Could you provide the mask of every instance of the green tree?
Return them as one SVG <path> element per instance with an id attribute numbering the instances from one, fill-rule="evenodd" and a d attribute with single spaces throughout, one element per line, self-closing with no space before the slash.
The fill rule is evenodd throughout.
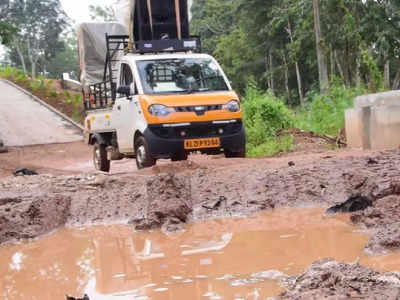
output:
<path id="1" fill-rule="evenodd" d="M 4 45 L 9 45 L 11 42 L 14 35 L 16 34 L 17 30 L 18 29 L 5 21 L 8 15 L 9 11 L 10 1 L 8 0 L 2 0 L 0 3 L 0 42 Z"/>
<path id="2" fill-rule="evenodd" d="M 15 34 L 8 48 L 12 62 L 16 65 L 22 67 L 26 73 L 29 66 L 33 77 L 35 77 L 38 71 L 46 73 L 49 61 L 55 57 L 57 53 L 64 49 L 64 42 L 60 39 L 60 35 L 65 29 L 67 25 L 67 18 L 62 8 L 59 0 L 20 0 L 18 1 L 10 1 L 8 8 L 8 13 L 5 19 L 6 22 L 18 29 L 18 33 Z"/>
<path id="3" fill-rule="evenodd" d="M 116 21 L 116 15 L 114 7 L 109 5 L 107 6 L 94 5 L 90 5 L 89 8 L 90 16 L 92 20 L 92 21 L 105 22 L 112 22 Z"/>
<path id="4" fill-rule="evenodd" d="M 63 51 L 59 51 L 55 56 L 55 57 L 50 60 L 47 71 L 47 76 L 51 78 L 61 78 L 63 73 L 69 73 L 72 78 L 78 79 L 79 67 L 78 55 L 76 35 L 72 35 L 65 38 L 65 47 Z"/>

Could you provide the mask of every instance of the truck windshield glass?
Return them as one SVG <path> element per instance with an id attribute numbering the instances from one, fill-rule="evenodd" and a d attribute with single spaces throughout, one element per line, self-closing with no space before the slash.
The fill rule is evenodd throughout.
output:
<path id="1" fill-rule="evenodd" d="M 180 93 L 184 92 L 191 93 L 214 91 L 228 91 L 228 86 L 217 64 L 212 59 L 170 59 L 138 61 L 137 64 L 141 80 L 145 94 L 157 94 Z"/>

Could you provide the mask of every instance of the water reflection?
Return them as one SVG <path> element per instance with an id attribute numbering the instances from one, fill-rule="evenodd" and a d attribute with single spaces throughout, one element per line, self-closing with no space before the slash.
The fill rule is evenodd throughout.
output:
<path id="1" fill-rule="evenodd" d="M 27 244 L 0 248 L 0 299 L 12 300 L 21 299 L 43 300 L 64 299 L 65 294 L 81 296 L 86 292 L 92 300 L 131 299 L 263 299 L 269 296 L 278 295 L 281 289 L 275 280 L 280 278 L 282 272 L 288 274 L 297 274 L 314 261 L 321 258 L 331 257 L 341 261 L 353 261 L 360 257 L 362 262 L 385 266 L 385 260 L 365 256 L 362 251 L 367 241 L 367 236 L 355 231 L 356 227 L 350 226 L 347 217 L 324 217 L 321 209 L 292 209 L 263 214 L 253 218 L 230 220 L 218 220 L 189 225 L 183 233 L 167 236 L 160 232 L 144 233 L 134 233 L 129 226 L 94 227 L 81 230 L 65 230 L 36 242 Z M 395 264 L 400 267 L 399 258 Z"/>

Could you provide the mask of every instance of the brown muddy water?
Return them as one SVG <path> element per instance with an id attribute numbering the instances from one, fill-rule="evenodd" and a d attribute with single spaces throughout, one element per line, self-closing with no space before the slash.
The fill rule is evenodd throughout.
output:
<path id="1" fill-rule="evenodd" d="M 279 273 L 266 271 L 276 270 L 292 276 L 299 273 L 316 260 L 329 257 L 339 261 L 352 262 L 360 258 L 360 263 L 380 270 L 400 270 L 400 255 L 395 254 L 381 257 L 368 256 L 363 251 L 369 237 L 359 232 L 357 228 L 351 225 L 348 216 L 323 216 L 324 209 L 306 209 L 281 210 L 260 214 L 252 218 L 217 220 L 187 225 L 182 233 L 166 235 L 159 231 L 148 233 L 134 232 L 130 226 L 109 226 L 80 229 L 65 229 L 34 242 L 0 247 L 0 299 L 9 300 L 25 299 L 38 300 L 65 299 L 66 294 L 78 297 L 87 292 L 91 300 L 134 299 L 264 299 L 269 296 L 276 296 L 284 289 L 274 280 Z"/>

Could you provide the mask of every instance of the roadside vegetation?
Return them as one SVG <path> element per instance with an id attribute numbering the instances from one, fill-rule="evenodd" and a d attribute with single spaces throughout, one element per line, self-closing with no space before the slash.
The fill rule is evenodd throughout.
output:
<path id="1" fill-rule="evenodd" d="M 83 114 L 83 105 L 81 93 L 63 89 L 60 80 L 47 79 L 40 75 L 35 77 L 34 79 L 26 75 L 26 73 L 16 68 L 10 67 L 0 67 L 0 78 L 6 79 L 31 92 L 31 93 L 47 103 L 53 106 L 77 122 L 82 123 L 84 117 Z"/>

